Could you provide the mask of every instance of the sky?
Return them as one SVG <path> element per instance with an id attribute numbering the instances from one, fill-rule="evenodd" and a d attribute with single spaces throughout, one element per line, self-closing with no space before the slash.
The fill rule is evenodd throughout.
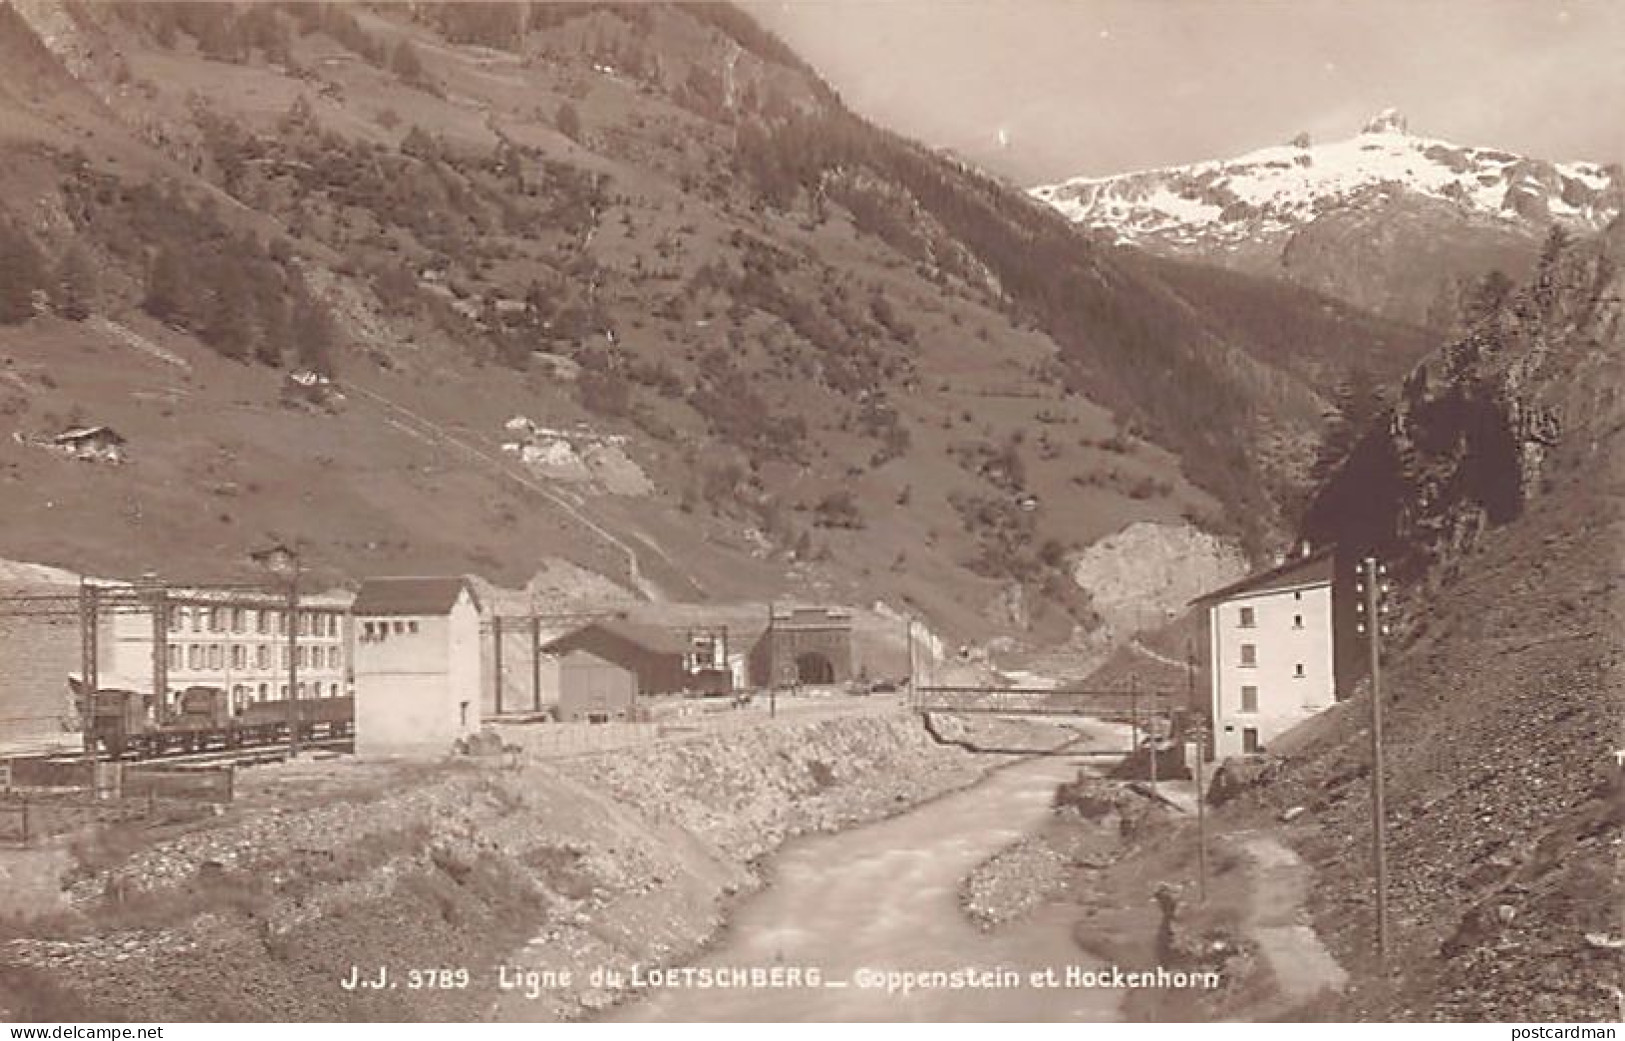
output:
<path id="1" fill-rule="evenodd" d="M 1023 185 L 1226 157 L 1288 140 L 1302 130 L 1318 141 L 1348 138 L 1373 114 L 1392 106 L 1407 115 L 1412 133 L 1556 160 L 1625 161 L 1625 0 L 1107 0 L 744 0 L 744 6 L 806 58 L 857 112 L 933 146 L 946 147 Z"/>

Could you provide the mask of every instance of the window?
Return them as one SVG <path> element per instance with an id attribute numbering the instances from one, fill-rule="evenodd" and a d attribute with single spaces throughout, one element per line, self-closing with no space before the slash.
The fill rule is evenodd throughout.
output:
<path id="1" fill-rule="evenodd" d="M 182 648 L 178 645 L 170 645 L 168 648 L 168 667 L 172 670 L 177 670 L 181 668 L 183 659 L 182 654 Z"/>
<path id="2" fill-rule="evenodd" d="M 1240 607 L 1239 612 L 1240 618 L 1239 623 L 1240 627 L 1247 628 L 1255 627 L 1256 623 L 1255 608 L 1250 607 Z"/>
<path id="3" fill-rule="evenodd" d="M 1253 685 L 1243 685 L 1241 689 L 1241 711 L 1247 713 L 1256 713 L 1258 709 L 1258 688 Z"/>
<path id="4" fill-rule="evenodd" d="M 328 664 L 330 668 L 336 669 L 340 667 L 340 648 L 336 646 L 329 648 L 328 656 L 329 660 Z"/>
<path id="5" fill-rule="evenodd" d="M 1258 732 L 1256 728 L 1244 728 L 1243 733 L 1243 752 L 1250 755 L 1257 754 L 1261 751 L 1258 739 Z"/>
<path id="6" fill-rule="evenodd" d="M 263 669 L 269 668 L 271 663 L 271 649 L 268 645 L 262 644 L 256 647 L 255 658 L 255 664 L 257 668 Z"/>
<path id="7" fill-rule="evenodd" d="M 397 634 L 404 634 L 406 630 L 405 622 L 402 620 L 396 619 L 393 624 L 394 632 Z"/>
<path id="8" fill-rule="evenodd" d="M 258 700 L 263 701 L 267 700 L 269 696 L 269 684 L 261 682 L 258 686 Z"/>
<path id="9" fill-rule="evenodd" d="M 417 634 L 419 631 L 419 623 L 416 619 L 408 621 L 407 625 L 409 634 Z"/>
<path id="10" fill-rule="evenodd" d="M 335 698 L 339 697 L 339 692 L 337 683 L 329 683 L 329 689 L 328 696 Z"/>
<path id="11" fill-rule="evenodd" d="M 207 658 L 208 669 L 218 669 L 222 667 L 222 650 L 220 645 L 208 645 Z"/>
<path id="12" fill-rule="evenodd" d="M 286 612 L 278 611 L 273 613 L 275 630 L 277 635 L 286 635 Z"/>
<path id="13" fill-rule="evenodd" d="M 191 632 L 201 632 L 203 613 L 203 608 L 197 608 L 190 611 L 191 627 Z"/>
<path id="14" fill-rule="evenodd" d="M 188 646 L 188 667 L 193 670 L 201 669 L 203 660 L 202 655 L 202 646 L 195 644 Z"/>
<path id="15" fill-rule="evenodd" d="M 209 616 L 208 627 L 210 632 L 220 632 L 224 630 L 224 624 L 223 611 L 220 607 L 209 608 Z"/>
<path id="16" fill-rule="evenodd" d="M 231 655 L 232 667 L 235 669 L 245 669 L 247 666 L 247 648 L 242 645 L 238 644 L 231 647 Z"/>
<path id="17" fill-rule="evenodd" d="M 306 685 L 303 681 L 297 684 L 297 696 L 302 699 L 306 697 Z"/>
<path id="18" fill-rule="evenodd" d="M 1304 628 L 1303 623 L 1303 617 L 1300 613 L 1293 616 L 1293 628 L 1300 630 Z"/>
<path id="19" fill-rule="evenodd" d="M 1294 678 L 1306 678 L 1305 665 L 1302 663 L 1296 663 L 1294 673 Z"/>
<path id="20" fill-rule="evenodd" d="M 240 607 L 233 609 L 232 614 L 231 628 L 233 632 L 238 633 L 244 632 L 246 628 L 246 610 Z"/>
<path id="21" fill-rule="evenodd" d="M 1302 601 L 1302 591 L 1294 591 L 1294 601 Z"/>
<path id="22" fill-rule="evenodd" d="M 261 634 L 266 634 L 269 630 L 269 612 L 262 609 L 254 612 L 255 631 Z"/>
<path id="23" fill-rule="evenodd" d="M 179 632 L 182 628 L 185 612 L 184 608 L 177 609 L 173 608 L 168 611 L 168 623 L 167 627 L 169 632 Z"/>
<path id="24" fill-rule="evenodd" d="M 1256 645 L 1249 643 L 1240 645 L 1240 665 L 1243 667 L 1255 667 L 1257 663 L 1256 657 Z"/>
<path id="25" fill-rule="evenodd" d="M 339 617 L 337 613 L 328 614 L 328 628 L 327 636 L 336 638 L 339 634 Z"/>
<path id="26" fill-rule="evenodd" d="M 288 697 L 288 687 L 285 683 L 280 685 L 279 692 L 279 700 L 286 700 Z"/>

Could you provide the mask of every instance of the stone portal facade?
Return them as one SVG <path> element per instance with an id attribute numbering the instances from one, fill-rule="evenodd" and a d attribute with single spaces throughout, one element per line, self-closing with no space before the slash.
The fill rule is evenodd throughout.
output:
<path id="1" fill-rule="evenodd" d="M 834 608 L 808 607 L 772 610 L 770 624 L 752 648 L 750 659 L 751 682 L 756 687 L 831 684 L 848 682 L 854 675 L 851 615 Z"/>

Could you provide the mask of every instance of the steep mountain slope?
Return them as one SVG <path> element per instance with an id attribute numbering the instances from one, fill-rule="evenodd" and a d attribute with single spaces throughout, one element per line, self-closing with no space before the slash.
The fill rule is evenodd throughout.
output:
<path id="1" fill-rule="evenodd" d="M 33 0 L 0 6 L 0 43 L 28 59 L 0 66 L 7 154 L 0 248 L 14 253 L 11 325 L 0 325 L 0 350 L 9 360 L 1 464 L 20 493 L 6 503 L 6 554 L 129 575 L 149 566 L 190 579 L 237 571 L 248 547 L 289 538 L 329 574 L 465 568 L 515 582 L 557 556 L 614 578 L 632 595 L 685 599 L 790 596 L 912 603 L 952 634 L 1062 640 L 1097 623 L 1068 563 L 1079 548 L 1134 521 L 1195 522 L 1259 550 L 1280 537 L 1281 472 L 1256 453 L 1301 458 L 1320 425 L 1319 371 L 1286 364 L 1259 309 L 1312 315 L 1319 306 L 1225 284 L 1184 292 L 1147 262 L 1096 248 L 1019 194 L 856 119 L 796 57 L 732 8 L 709 5 L 64 4 Z M 38 443 L 76 423 L 110 423 L 132 443 L 121 468 L 70 461 Z M 1334 368 L 1379 326 L 1349 311 L 1323 349 Z M 341 396 L 283 378 L 296 369 L 330 374 Z"/>
<path id="2" fill-rule="evenodd" d="M 1259 796 L 1274 809 L 1308 806 L 1291 835 L 1317 870 L 1317 923 L 1358 976 L 1352 1010 L 1369 1018 L 1618 1020 L 1622 936 L 1620 850 L 1625 838 L 1625 793 L 1616 752 L 1625 733 L 1625 401 L 1625 225 L 1617 224 L 1597 241 L 1549 246 L 1531 283 L 1467 337 L 1431 358 L 1410 377 L 1387 425 L 1369 433 L 1314 507 L 1311 530 L 1354 551 L 1372 549 L 1392 563 L 1399 611 L 1384 676 L 1394 964 L 1405 971 L 1384 977 L 1371 962 L 1368 692 L 1333 710 L 1291 753 L 1283 775 Z"/>
<path id="3" fill-rule="evenodd" d="M 1597 231 L 1620 213 L 1625 201 L 1625 170 L 1586 162 L 1556 163 L 1409 134 L 1404 117 L 1390 110 L 1370 121 L 1361 134 L 1348 140 L 1315 144 L 1304 137 L 1235 158 L 1102 178 L 1080 178 L 1033 189 L 1031 194 L 1078 223 L 1163 254 L 1193 258 L 1286 279 L 1395 318 L 1448 327 L 1472 284 L 1493 269 L 1521 278 L 1547 228 L 1556 222 L 1575 232 Z"/>

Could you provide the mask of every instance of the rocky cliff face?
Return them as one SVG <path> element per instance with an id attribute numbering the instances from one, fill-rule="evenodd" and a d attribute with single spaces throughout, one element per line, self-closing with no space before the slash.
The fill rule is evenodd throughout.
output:
<path id="1" fill-rule="evenodd" d="M 1625 229 L 1617 226 L 1593 241 L 1572 245 L 1560 234 L 1548 239 L 1531 282 L 1462 338 L 1424 361 L 1407 376 L 1385 427 L 1368 433 L 1310 508 L 1306 526 L 1310 538 L 1360 551 L 1375 550 L 1411 575 L 1437 582 L 1486 530 L 1519 518 L 1530 501 L 1597 468 L 1618 465 L 1612 452 L 1621 416 L 1619 364 L 1623 280 L 1618 262 Z"/>

